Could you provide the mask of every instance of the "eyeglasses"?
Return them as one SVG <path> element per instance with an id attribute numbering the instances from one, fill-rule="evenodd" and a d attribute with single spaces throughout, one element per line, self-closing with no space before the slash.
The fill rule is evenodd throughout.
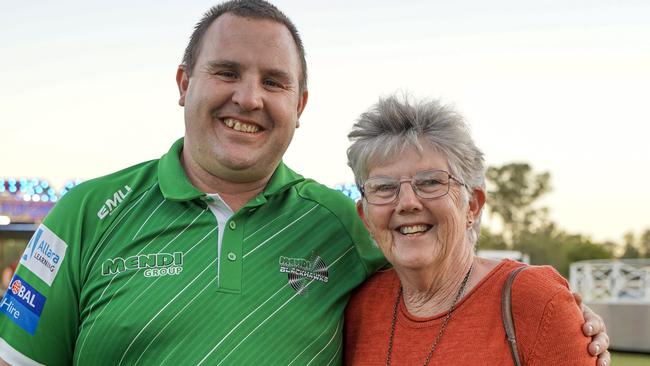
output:
<path id="1" fill-rule="evenodd" d="M 402 183 L 409 182 L 413 190 L 418 197 L 424 199 L 432 199 L 441 197 L 448 194 L 451 180 L 457 181 L 460 185 L 470 188 L 467 185 L 446 171 L 442 170 L 427 170 L 418 172 L 411 179 L 400 179 L 392 177 L 373 177 L 366 180 L 360 189 L 361 193 L 368 203 L 375 205 L 383 205 L 393 203 L 397 200 Z"/>

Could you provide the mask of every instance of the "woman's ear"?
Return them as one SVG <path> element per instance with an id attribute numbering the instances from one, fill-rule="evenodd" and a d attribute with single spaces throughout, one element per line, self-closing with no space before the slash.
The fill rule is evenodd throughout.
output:
<path id="1" fill-rule="evenodd" d="M 356 207 L 359 218 L 360 217 L 366 228 L 366 229 L 370 230 L 365 212 L 362 201 L 364 199 L 359 199 L 356 203 Z"/>
<path id="2" fill-rule="evenodd" d="M 472 223 L 475 222 L 480 214 L 483 207 L 485 203 L 486 197 L 485 191 L 481 188 L 475 188 L 472 192 L 469 201 L 469 208 L 468 213 L 469 219 Z"/>

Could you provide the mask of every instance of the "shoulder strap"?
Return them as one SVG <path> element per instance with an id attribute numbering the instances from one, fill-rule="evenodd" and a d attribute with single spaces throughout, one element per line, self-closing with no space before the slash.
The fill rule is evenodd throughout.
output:
<path id="1" fill-rule="evenodd" d="M 522 365 L 517 348 L 514 322 L 512 314 L 511 289 L 516 276 L 521 271 L 529 267 L 527 266 L 521 266 L 512 271 L 509 275 L 504 285 L 502 292 L 501 306 L 503 323 L 507 339 L 509 343 L 515 365 L 520 366 Z"/>

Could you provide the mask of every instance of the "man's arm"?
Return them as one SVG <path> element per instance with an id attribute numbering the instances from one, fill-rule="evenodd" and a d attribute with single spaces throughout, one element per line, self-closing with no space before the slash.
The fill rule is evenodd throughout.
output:
<path id="1" fill-rule="evenodd" d="M 83 211 L 84 195 L 79 195 L 78 187 L 63 197 L 51 211 L 35 232 L 28 244 L 7 290 L 2 298 L 0 309 L 0 357 L 6 363 L 20 365 L 56 365 L 71 364 L 74 351 L 74 343 L 77 336 L 79 320 L 78 287 L 80 253 L 78 249 L 82 230 L 81 215 Z M 90 228 L 90 232 L 97 232 Z"/>
<path id="2" fill-rule="evenodd" d="M 606 327 L 602 318 L 587 306 L 583 304 L 581 296 L 577 293 L 572 293 L 576 301 L 581 308 L 585 322 L 582 327 L 583 333 L 587 336 L 591 336 L 592 340 L 588 347 L 588 350 L 591 355 L 598 356 L 597 366 L 607 366 L 611 364 L 611 357 L 608 351 L 609 343 L 609 338 L 606 332 Z"/>

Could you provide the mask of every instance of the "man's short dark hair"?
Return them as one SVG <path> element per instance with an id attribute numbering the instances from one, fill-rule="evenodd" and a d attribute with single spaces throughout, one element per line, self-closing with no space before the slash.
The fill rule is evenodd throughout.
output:
<path id="1" fill-rule="evenodd" d="M 196 25 L 185 51 L 182 62 L 188 75 L 191 75 L 197 59 L 201 46 L 203 37 L 210 25 L 219 17 L 224 14 L 229 13 L 237 16 L 256 19 L 267 19 L 284 25 L 290 32 L 296 45 L 297 50 L 300 57 L 301 65 L 301 69 L 299 81 L 300 90 L 303 91 L 307 89 L 307 68 L 304 47 L 297 29 L 291 20 L 275 6 L 263 0 L 230 0 L 214 6 L 205 13 L 203 17 Z"/>

